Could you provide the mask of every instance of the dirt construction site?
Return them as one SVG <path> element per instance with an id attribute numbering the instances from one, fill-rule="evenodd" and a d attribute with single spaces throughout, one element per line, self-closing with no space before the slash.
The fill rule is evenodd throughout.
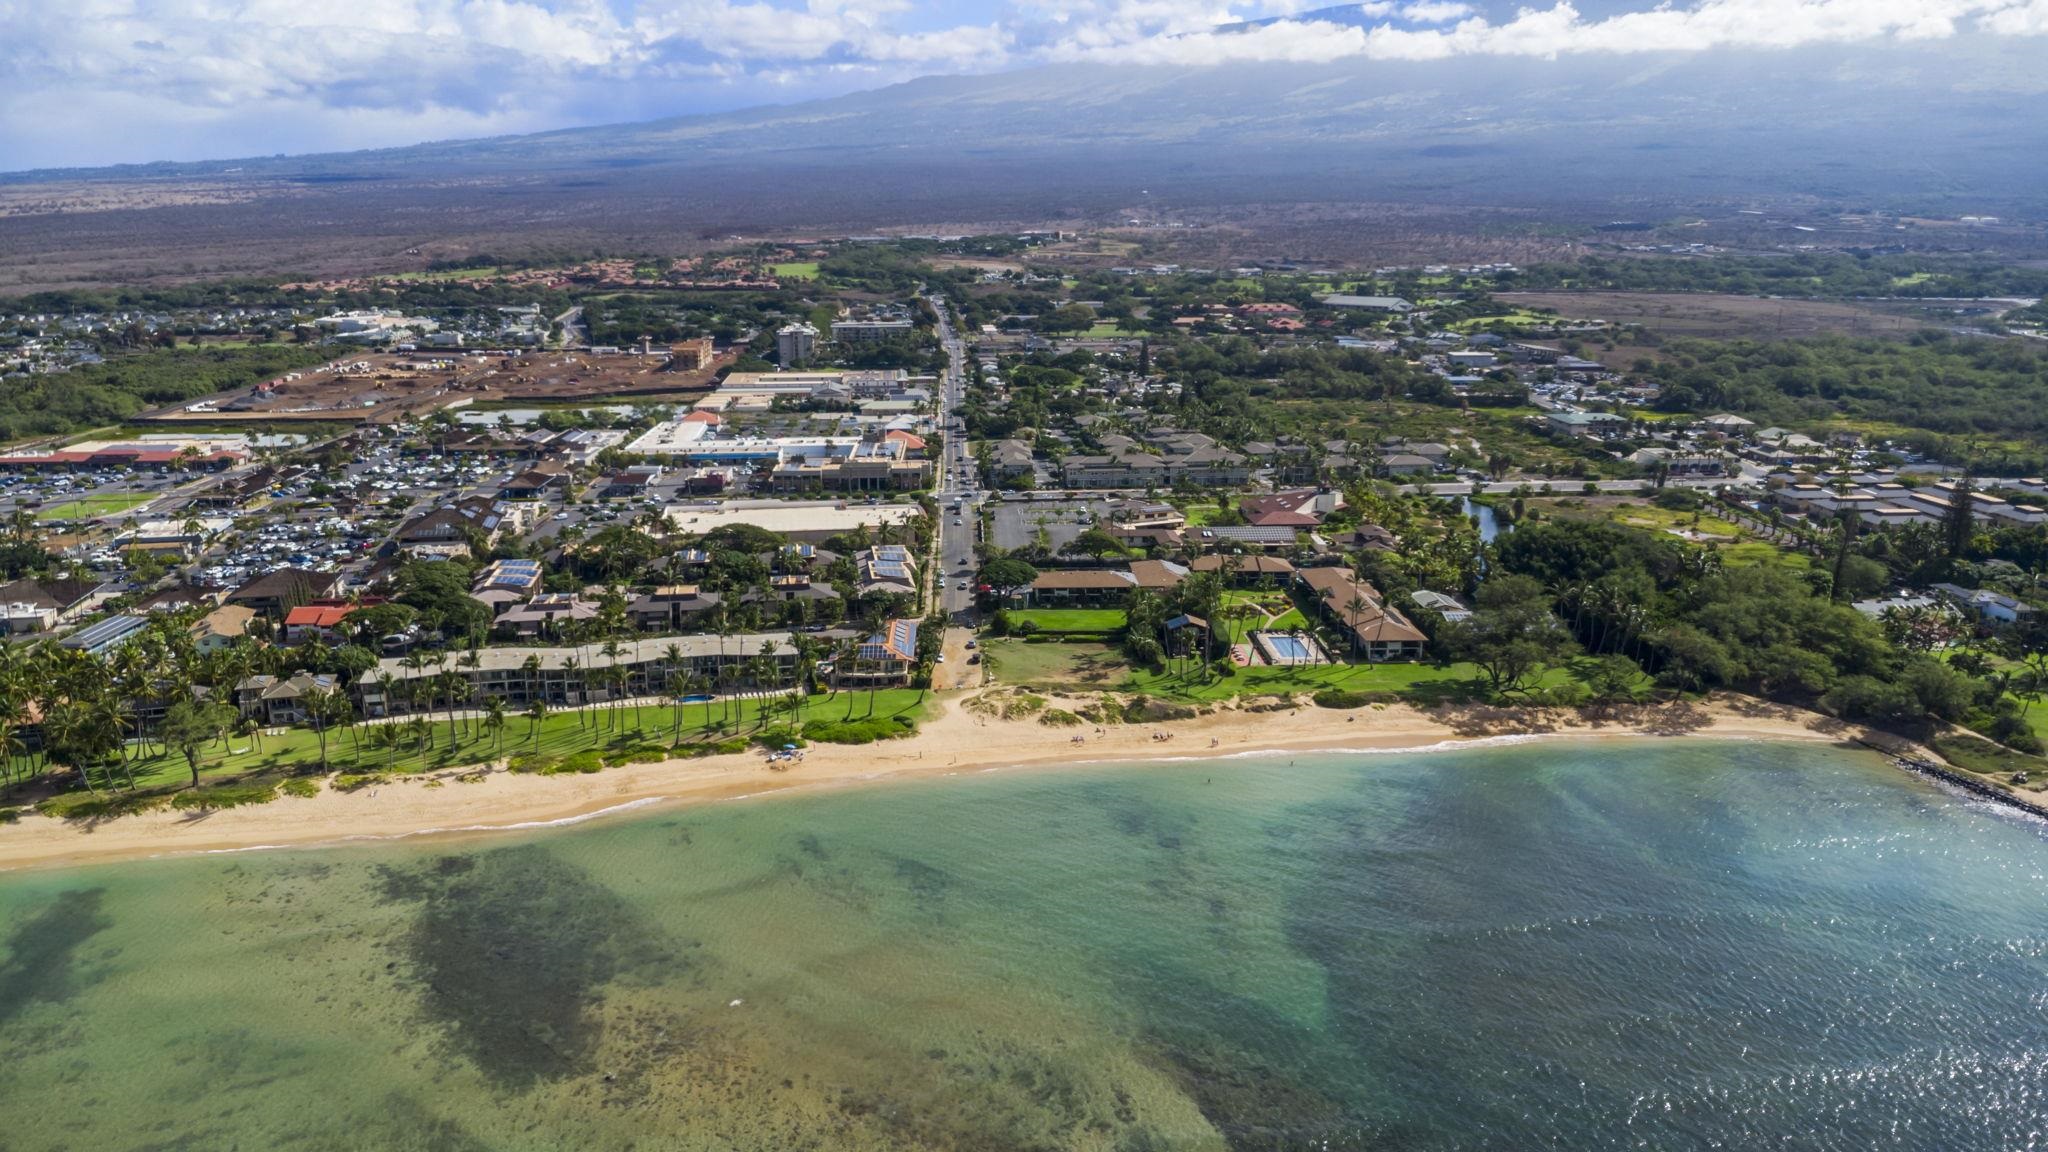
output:
<path id="1" fill-rule="evenodd" d="M 730 352 L 695 370 L 674 370 L 665 351 L 595 355 L 579 350 L 517 353 L 464 353 L 454 352 L 350 353 L 317 367 L 289 372 L 246 389 L 211 396 L 145 414 L 140 420 L 161 423 L 201 422 L 209 425 L 236 422 L 313 421 L 392 423 L 454 405 L 509 401 L 532 404 L 634 397 L 688 399 L 712 389 L 716 371 L 731 361 Z"/>

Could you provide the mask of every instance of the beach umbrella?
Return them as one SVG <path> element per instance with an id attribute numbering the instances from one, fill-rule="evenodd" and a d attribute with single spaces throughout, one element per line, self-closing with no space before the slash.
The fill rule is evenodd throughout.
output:
<path id="1" fill-rule="evenodd" d="M 796 744 L 785 744 L 782 750 L 789 751 L 793 751 L 797 749 Z"/>

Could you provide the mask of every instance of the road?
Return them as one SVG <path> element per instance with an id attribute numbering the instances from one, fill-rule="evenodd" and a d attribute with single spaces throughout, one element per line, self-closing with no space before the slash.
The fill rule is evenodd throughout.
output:
<path id="1" fill-rule="evenodd" d="M 965 376 L 965 344 L 951 325 L 941 298 L 931 300 L 939 315 L 938 332 L 949 363 L 940 387 L 938 424 L 945 442 L 944 457 L 938 464 L 937 499 L 941 508 L 939 549 L 941 590 L 938 607 L 955 623 L 967 624 L 973 609 L 973 591 L 959 587 L 974 569 L 975 535 L 978 529 L 977 502 L 971 480 L 962 479 L 963 466 L 971 463 L 963 420 L 957 409 L 964 400 Z"/>
<path id="2" fill-rule="evenodd" d="M 972 585 L 980 493 L 973 488 L 970 456 L 963 417 L 958 414 L 965 390 L 965 343 L 951 325 L 943 297 L 931 297 L 939 336 L 949 360 L 939 392 L 938 426 L 944 441 L 943 458 L 937 462 L 939 473 L 935 493 L 940 507 L 936 617 L 943 617 L 948 627 L 943 662 L 935 672 L 935 688 L 969 687 L 980 683 L 981 666 L 968 664 L 975 612 Z"/>
<path id="3" fill-rule="evenodd" d="M 562 333 L 561 348 L 572 349 L 581 346 L 587 347 L 589 343 L 588 333 L 584 330 L 581 323 L 583 309 L 579 306 L 571 308 L 553 319 L 552 323 L 561 327 Z"/>

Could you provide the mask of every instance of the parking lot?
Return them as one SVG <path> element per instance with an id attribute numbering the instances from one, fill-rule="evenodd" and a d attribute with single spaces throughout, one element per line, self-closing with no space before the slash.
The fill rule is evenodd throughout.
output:
<path id="1" fill-rule="evenodd" d="M 1112 505 L 1108 499 L 1020 499 L 1011 493 L 1002 500 L 989 502 L 994 546 L 1005 552 L 1038 544 L 1054 552 L 1077 537 Z"/>

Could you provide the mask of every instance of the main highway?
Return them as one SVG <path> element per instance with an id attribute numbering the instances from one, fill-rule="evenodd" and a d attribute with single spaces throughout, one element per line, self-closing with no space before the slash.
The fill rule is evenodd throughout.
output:
<path id="1" fill-rule="evenodd" d="M 975 614 L 973 585 L 979 498 L 963 416 L 960 412 L 967 380 L 965 343 L 952 324 L 944 297 L 928 297 L 937 317 L 937 332 L 948 359 L 939 387 L 937 425 L 943 444 L 935 490 L 939 511 L 935 619 L 948 625 L 945 660 L 934 677 L 937 687 L 962 687 L 980 683 L 980 666 L 968 664 Z"/>
<path id="2" fill-rule="evenodd" d="M 937 331 L 949 362 L 940 384 L 938 426 L 944 441 L 943 455 L 937 462 L 938 478 L 935 490 L 940 509 L 939 580 L 939 610 L 955 623 L 969 624 L 973 610 L 972 581 L 978 517 L 975 510 L 978 499 L 964 420 L 960 412 L 966 384 L 965 343 L 952 326 L 943 297 L 930 298 L 938 317 Z"/>

